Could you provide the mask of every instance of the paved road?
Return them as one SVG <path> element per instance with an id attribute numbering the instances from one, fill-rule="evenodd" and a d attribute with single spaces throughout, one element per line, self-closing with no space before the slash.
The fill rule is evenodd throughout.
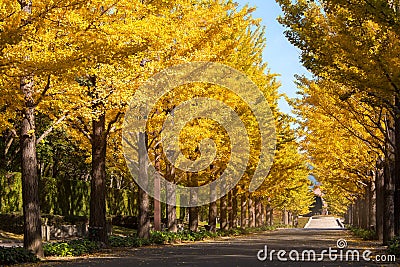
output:
<path id="1" fill-rule="evenodd" d="M 324 260 L 317 262 L 291 261 L 283 262 L 278 260 L 277 252 L 273 253 L 272 261 L 269 257 L 263 261 L 257 260 L 257 253 L 263 259 L 266 246 L 268 257 L 272 250 L 283 250 L 287 252 L 284 257 L 288 258 L 288 253 L 292 250 L 298 251 L 300 259 L 303 251 L 312 249 L 316 251 L 316 259 L 320 258 L 322 250 L 331 248 L 337 250 L 337 239 L 347 240 L 347 249 L 359 249 L 360 255 L 367 249 L 374 251 L 372 255 L 385 253 L 376 249 L 377 243 L 361 241 L 353 238 L 347 231 L 335 228 L 325 228 L 332 223 L 332 218 L 321 218 L 320 225 L 314 225 L 321 229 L 310 228 L 304 229 L 280 229 L 276 231 L 250 235 L 237 238 L 229 238 L 207 242 L 202 242 L 179 245 L 170 245 L 155 247 L 149 247 L 116 251 L 111 251 L 106 258 L 92 258 L 77 262 L 49 263 L 40 266 L 57 266 L 78 267 L 97 266 L 101 267 L 144 266 L 202 266 L 248 266 L 252 267 L 263 266 L 382 266 L 398 266 L 396 265 L 383 263 L 379 265 L 367 261 L 352 261 L 348 262 L 340 261 L 340 252 L 338 252 L 339 258 L 335 261 L 330 261 L 325 252 Z M 343 249 L 343 259 L 345 260 L 346 249 Z M 306 253 L 305 259 L 309 258 Z M 291 255 L 296 258 L 295 253 Z M 336 255 L 334 251 L 332 258 Z"/>

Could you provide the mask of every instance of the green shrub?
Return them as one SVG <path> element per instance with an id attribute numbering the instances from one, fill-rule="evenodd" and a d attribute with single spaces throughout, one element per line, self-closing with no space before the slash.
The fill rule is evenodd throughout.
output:
<path id="1" fill-rule="evenodd" d="M 264 226 L 257 228 L 236 228 L 228 230 L 219 230 L 215 232 L 211 232 L 203 230 L 196 232 L 186 230 L 174 233 L 175 232 L 161 231 L 151 231 L 149 239 L 138 238 L 137 236 L 109 236 L 109 242 L 112 247 L 139 247 L 148 245 L 153 244 L 164 244 L 180 242 L 185 241 L 198 241 L 203 240 L 207 238 L 215 238 L 221 236 L 235 236 L 242 235 L 254 232 L 265 231 L 270 231 L 276 229 L 276 226 Z"/>
<path id="2" fill-rule="evenodd" d="M 400 236 L 396 236 L 390 241 L 387 249 L 389 254 L 392 255 L 400 256 Z"/>
<path id="3" fill-rule="evenodd" d="M 156 244 L 163 244 L 167 242 L 171 239 L 172 235 L 171 236 L 168 232 L 156 231 L 154 232 L 152 232 L 150 238 L 150 242 Z"/>
<path id="4" fill-rule="evenodd" d="M 78 256 L 92 253 L 100 249 L 99 243 L 85 239 L 79 239 L 66 242 L 46 243 L 43 247 L 45 256 L 59 256 L 63 257 L 68 256 Z"/>
<path id="5" fill-rule="evenodd" d="M 348 227 L 353 233 L 355 235 L 362 238 L 364 240 L 372 240 L 376 239 L 376 235 L 375 231 L 361 228 L 355 227 Z"/>
<path id="6" fill-rule="evenodd" d="M 11 248 L 4 247 L 0 247 L 0 266 L 5 265 L 19 264 L 23 263 L 34 262 L 38 262 L 39 260 L 32 252 L 21 247 L 9 247 Z"/>

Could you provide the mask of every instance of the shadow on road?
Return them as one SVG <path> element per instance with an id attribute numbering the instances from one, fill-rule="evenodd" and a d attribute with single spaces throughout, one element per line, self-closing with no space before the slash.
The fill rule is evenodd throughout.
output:
<path id="1" fill-rule="evenodd" d="M 320 258 L 322 251 L 330 248 L 338 250 L 338 239 L 343 240 L 347 245 L 343 253 L 348 250 L 359 250 L 360 254 L 367 249 L 371 250 L 372 256 L 384 253 L 378 243 L 361 241 L 354 238 L 348 231 L 333 229 L 309 229 L 284 229 L 234 238 L 226 238 L 217 240 L 179 245 L 171 245 L 120 250 L 110 250 L 106 257 L 100 258 L 91 258 L 75 262 L 65 263 L 48 262 L 41 266 L 97 266 L 102 267 L 135 266 L 205 266 L 290 266 L 390 266 L 389 263 L 376 264 L 372 261 L 376 258 L 371 257 L 371 261 L 365 261 L 361 257 L 360 261 L 344 261 L 339 258 L 335 261 L 330 260 L 328 256 L 324 254 L 321 261 L 316 262 L 302 261 L 279 261 L 277 254 L 279 250 L 285 250 L 287 258 L 290 250 L 297 250 L 300 254 L 306 250 L 314 250 L 316 254 L 316 259 Z M 257 258 L 257 254 L 263 258 L 266 245 L 268 256 L 263 262 Z M 275 251 L 272 258 L 269 257 L 271 250 Z"/>

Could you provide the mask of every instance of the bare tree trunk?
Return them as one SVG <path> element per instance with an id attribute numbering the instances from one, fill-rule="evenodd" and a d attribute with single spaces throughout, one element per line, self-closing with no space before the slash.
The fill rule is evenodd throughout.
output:
<path id="1" fill-rule="evenodd" d="M 24 216 L 24 248 L 33 251 L 37 256 L 42 257 L 44 256 L 42 244 L 41 221 L 39 191 L 39 185 L 37 167 L 36 138 L 35 118 L 34 81 L 33 74 L 26 73 L 28 74 L 20 79 L 20 89 L 24 97 L 24 107 L 22 111 L 23 117 L 21 127 L 20 146 L 22 156 L 21 161 L 22 183 L 23 212 Z M 23 12 L 30 14 L 32 13 L 32 1 L 26 0 L 18 1 Z"/>
<path id="2" fill-rule="evenodd" d="M 193 207 L 189 207 L 189 230 L 192 231 L 197 232 L 198 228 L 199 216 L 199 207 L 197 207 L 198 199 L 197 191 L 193 190 L 190 195 L 190 203 Z M 191 172 L 188 176 L 190 185 L 193 187 L 198 186 L 197 178 L 192 176 L 194 175 Z"/>
<path id="3" fill-rule="evenodd" d="M 148 195 L 139 185 L 139 216 L 138 233 L 138 237 L 148 239 L 150 236 L 150 220 L 149 216 L 150 206 L 150 200 Z M 147 151 L 146 147 L 147 139 L 146 133 L 140 131 L 139 136 L 139 153 L 138 151 L 139 157 L 139 176 L 142 182 L 144 183 L 148 182 L 148 160 Z"/>
<path id="4" fill-rule="evenodd" d="M 384 176 L 383 171 L 381 167 L 377 166 L 376 169 L 375 181 L 376 193 L 376 232 L 378 240 L 383 240 L 383 226 L 384 220 L 383 221 L 384 200 L 384 195 L 383 191 L 384 185 Z M 378 164 L 381 165 L 381 162 Z"/>
<path id="5" fill-rule="evenodd" d="M 233 228 L 237 228 L 238 224 L 238 206 L 237 195 L 238 189 L 235 187 L 232 192 L 233 192 L 232 197 L 232 211 L 233 215 L 232 226 Z"/>
<path id="6" fill-rule="evenodd" d="M 384 178 L 384 213 L 383 238 L 383 242 L 386 246 L 390 240 L 394 238 L 395 234 L 394 215 L 395 204 L 394 201 L 394 195 L 395 191 L 393 177 L 393 162 L 386 162 L 385 166 L 386 168 Z"/>
<path id="7" fill-rule="evenodd" d="M 149 219 L 150 201 L 149 196 L 140 186 L 139 188 L 139 214 L 138 233 L 138 237 L 141 238 L 148 239 L 150 236 L 150 217 Z"/>
<path id="8" fill-rule="evenodd" d="M 266 217 L 265 219 L 266 225 L 271 226 L 272 226 L 271 221 L 271 211 L 272 209 L 269 203 L 268 205 L 267 203 L 266 208 Z"/>
<path id="9" fill-rule="evenodd" d="M 353 215 L 354 222 L 354 226 L 356 227 L 360 227 L 360 201 L 361 200 L 357 199 L 354 205 L 354 217 Z"/>
<path id="10" fill-rule="evenodd" d="M 262 225 L 266 225 L 267 223 L 266 224 L 267 212 L 267 206 L 266 204 L 262 202 L 261 204 L 262 208 L 261 206 L 262 211 L 261 222 L 262 220 Z"/>
<path id="11" fill-rule="evenodd" d="M 214 201 L 209 204 L 209 216 L 208 223 L 210 227 L 209 231 L 211 232 L 215 232 L 216 231 L 217 215 L 217 205 L 216 201 Z M 211 186 L 210 190 L 211 190 L 210 194 L 210 198 L 213 199 L 214 199 L 216 192 L 215 186 Z"/>
<path id="12" fill-rule="evenodd" d="M 396 236 L 400 235 L 400 210 L 399 206 L 400 200 L 400 120 L 398 116 L 400 115 L 398 110 L 400 109 L 400 100 L 398 96 L 395 96 L 395 105 L 397 109 L 396 113 L 396 117 L 394 119 L 394 131 L 393 135 L 394 149 L 394 160 L 393 175 L 394 197 L 394 203 L 397 203 L 397 205 L 393 205 L 394 211 L 393 218 L 394 216 L 394 235 Z M 399 10 L 400 6 L 397 6 Z"/>
<path id="13" fill-rule="evenodd" d="M 195 232 L 197 232 L 198 228 L 198 207 L 190 207 L 189 210 L 189 230 Z"/>
<path id="14" fill-rule="evenodd" d="M 154 151 L 155 151 L 155 167 L 156 171 L 154 179 L 154 196 L 153 200 L 154 216 L 154 230 L 156 231 L 160 231 L 162 230 L 161 223 L 161 204 L 159 200 L 160 198 L 160 169 L 160 160 L 157 146 Z"/>
<path id="15" fill-rule="evenodd" d="M 248 199 L 249 221 L 249 227 L 255 227 L 255 205 L 253 199 L 253 198 L 250 194 Z"/>
<path id="16" fill-rule="evenodd" d="M 173 186 L 167 184 L 166 186 L 167 198 L 168 199 L 170 203 L 175 203 L 175 205 L 172 205 L 166 204 L 167 216 L 167 223 L 168 231 L 173 232 L 177 232 L 176 213 L 176 193 Z M 175 169 L 173 165 L 167 165 L 167 172 L 169 176 L 170 179 L 167 179 L 172 183 L 175 179 Z"/>
<path id="17" fill-rule="evenodd" d="M 385 125 L 387 129 L 386 144 L 386 153 L 384 161 L 384 209 L 383 242 L 386 246 L 390 240 L 395 236 L 395 195 L 396 176 L 395 171 L 397 170 L 396 163 L 396 154 L 397 156 L 395 139 L 396 135 L 395 127 L 397 118 L 385 118 Z"/>
<path id="18" fill-rule="evenodd" d="M 227 197 L 226 195 L 221 198 L 220 199 L 220 229 L 223 230 L 227 230 L 228 227 L 227 222 Z"/>
<path id="19" fill-rule="evenodd" d="M 177 232 L 176 214 L 176 206 L 168 205 L 167 206 L 168 218 L 168 223 L 167 228 L 168 226 L 168 231 L 173 232 Z"/>
<path id="20" fill-rule="evenodd" d="M 241 196 L 241 227 L 244 228 L 248 227 L 247 212 L 247 202 L 246 193 L 243 193 Z"/>
<path id="21" fill-rule="evenodd" d="M 98 118 L 93 120 L 92 125 L 93 129 L 92 136 L 92 174 L 91 185 L 90 208 L 90 220 L 89 222 L 90 232 L 89 239 L 103 242 L 107 244 L 108 240 L 106 220 L 106 173 L 105 169 L 106 153 L 106 149 L 105 118 L 105 114 L 101 114 Z"/>
<path id="22" fill-rule="evenodd" d="M 369 203 L 369 224 L 376 233 L 376 194 L 375 181 L 376 177 L 374 172 L 371 181 L 369 182 L 370 186 Z"/>
<path id="23" fill-rule="evenodd" d="M 346 224 L 350 224 L 350 220 L 351 220 L 350 218 L 351 206 L 350 204 L 347 208 L 347 210 L 344 216 L 344 223 Z"/>
<path id="24" fill-rule="evenodd" d="M 363 213 L 363 199 L 361 199 L 361 196 L 358 200 L 358 209 L 357 207 L 358 213 L 358 227 L 363 228 L 363 216 L 364 218 Z"/>
<path id="25" fill-rule="evenodd" d="M 38 179 L 37 166 L 35 117 L 35 106 L 33 97 L 34 89 L 33 77 L 23 77 L 21 80 L 20 86 L 25 98 L 25 107 L 23 110 L 23 118 L 21 128 L 21 147 L 22 157 L 21 161 L 22 179 L 23 209 L 24 219 L 24 247 L 29 250 L 33 251 L 38 257 L 43 257 L 40 208 L 39 193 L 39 183 Z M 23 2 L 26 5 L 21 4 L 22 10 L 29 9 L 30 14 L 32 4 Z"/>
<path id="26" fill-rule="evenodd" d="M 273 214 L 274 211 L 271 207 L 270 212 L 270 217 L 269 215 L 270 220 L 270 224 L 269 222 L 270 226 L 272 226 L 274 225 L 274 212 Z"/>
<path id="27" fill-rule="evenodd" d="M 367 203 L 366 201 L 367 197 L 365 196 L 361 199 L 360 200 L 360 222 L 361 228 L 366 229 L 368 228 L 368 223 L 367 221 L 368 215 L 366 211 L 367 211 Z"/>
<path id="28" fill-rule="evenodd" d="M 257 197 L 255 200 L 256 214 L 256 227 L 260 227 L 262 224 L 262 206 L 260 198 Z"/>
<path id="29" fill-rule="evenodd" d="M 284 225 L 288 225 L 289 224 L 288 219 L 288 214 L 286 209 L 285 207 L 282 211 L 282 222 Z"/>
<path id="30" fill-rule="evenodd" d="M 233 210 L 232 203 L 233 205 L 232 200 L 232 190 L 228 192 L 227 210 L 228 214 L 228 229 L 232 229 L 233 227 Z"/>

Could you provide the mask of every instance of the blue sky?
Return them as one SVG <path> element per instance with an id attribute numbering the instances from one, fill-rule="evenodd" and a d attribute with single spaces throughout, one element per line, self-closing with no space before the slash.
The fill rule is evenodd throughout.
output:
<path id="1" fill-rule="evenodd" d="M 262 19 L 262 24 L 266 26 L 266 32 L 267 46 L 264 52 L 264 61 L 266 61 L 272 73 L 281 74 L 278 78 L 282 85 L 279 91 L 286 94 L 291 98 L 296 97 L 297 88 L 294 82 L 295 78 L 294 75 L 297 74 L 301 75 L 307 73 L 307 70 L 303 67 L 299 61 L 300 52 L 292 45 L 288 41 L 284 35 L 284 27 L 278 23 L 277 18 L 282 12 L 278 4 L 273 0 L 234 0 L 241 6 L 247 5 L 257 8 L 253 15 L 253 17 Z M 279 107 L 286 113 L 290 113 L 290 108 L 284 100 L 280 100 Z"/>

